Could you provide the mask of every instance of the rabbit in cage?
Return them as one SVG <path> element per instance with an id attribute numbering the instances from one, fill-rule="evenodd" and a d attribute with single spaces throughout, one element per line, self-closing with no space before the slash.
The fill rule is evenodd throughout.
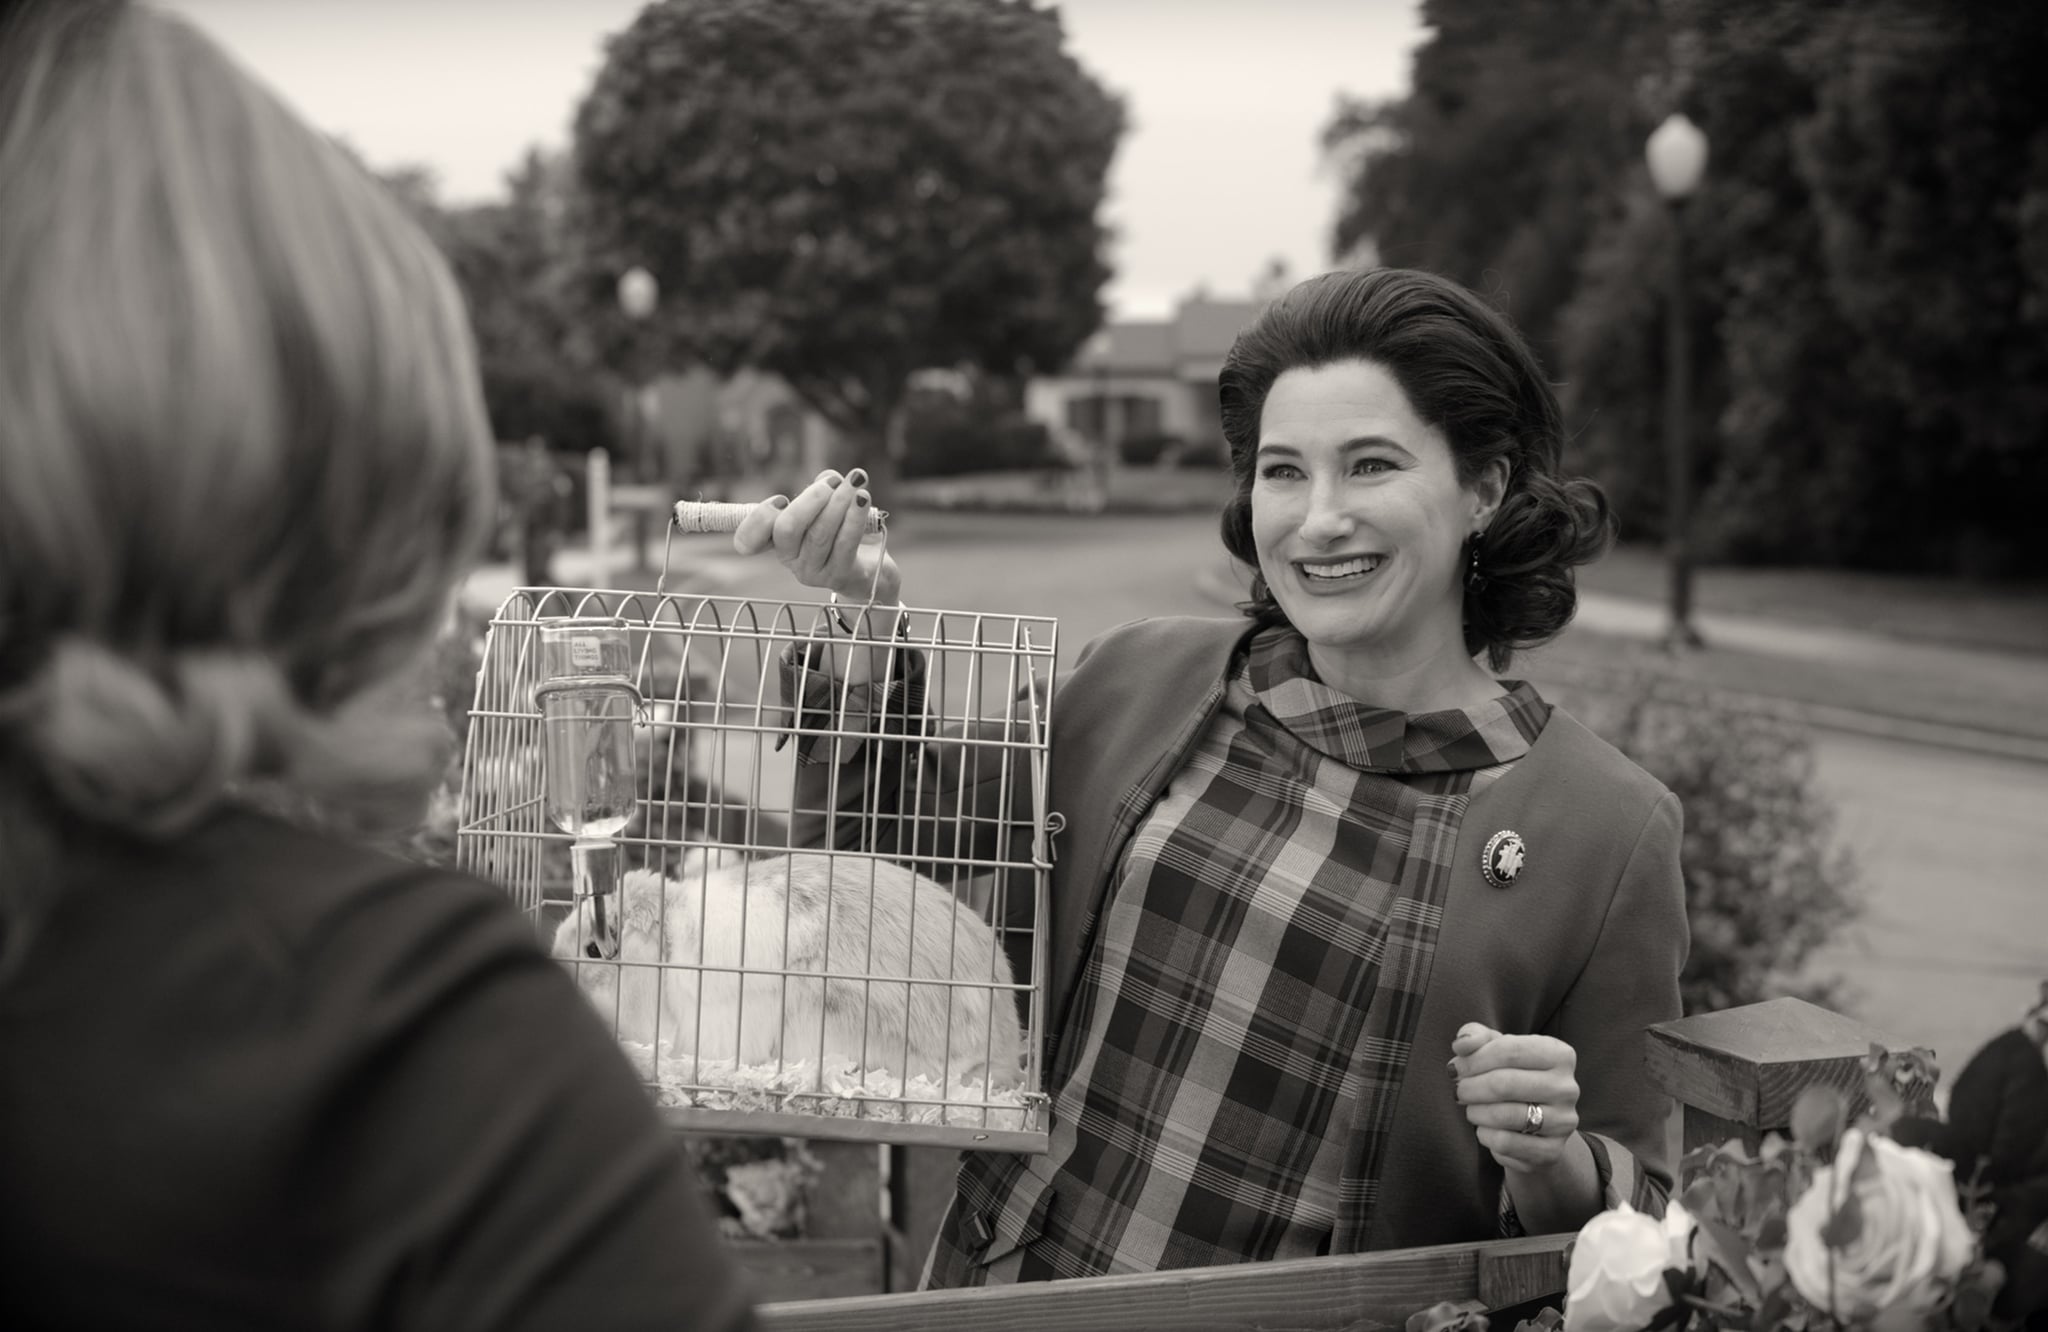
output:
<path id="1" fill-rule="evenodd" d="M 1022 1044 L 1008 958 L 989 925 L 942 886 L 889 861 L 815 853 L 722 863 L 693 850 L 675 880 L 642 869 L 623 876 L 618 960 L 599 960 L 589 902 L 582 900 L 557 929 L 554 948 L 623 1040 L 667 1044 L 673 1053 L 756 1064 L 809 1061 L 895 1071 L 939 1080 L 1015 1087 L 1021 1079 Z M 779 975 L 784 970 L 905 980 L 810 980 Z M 948 979 L 972 984 L 904 984 Z"/>

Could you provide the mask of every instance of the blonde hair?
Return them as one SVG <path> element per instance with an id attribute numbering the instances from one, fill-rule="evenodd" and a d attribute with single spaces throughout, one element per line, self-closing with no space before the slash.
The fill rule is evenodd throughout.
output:
<path id="1" fill-rule="evenodd" d="M 462 302 L 441 256 L 370 176 L 181 20 L 119 0 L 27 0 L 0 19 L 0 372 L 0 771 L 11 774 L 17 824 L 24 804 L 149 835 L 178 833 L 240 789 L 271 782 L 336 810 L 380 808 L 394 790 L 422 791 L 444 754 L 444 728 L 387 700 L 445 618 L 452 588 L 480 547 L 495 496 L 489 438 Z M 0 929 L 12 917 L 0 883 Z"/>

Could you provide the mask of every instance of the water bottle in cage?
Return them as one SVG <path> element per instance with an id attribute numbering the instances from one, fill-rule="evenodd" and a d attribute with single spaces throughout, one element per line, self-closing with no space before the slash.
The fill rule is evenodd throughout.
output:
<path id="1" fill-rule="evenodd" d="M 633 723 L 636 715 L 633 696 L 615 688 L 568 684 L 545 693 L 542 723 L 544 768 L 549 775 L 547 813 L 554 826 L 581 839 L 613 838 L 625 830 L 635 810 Z"/>

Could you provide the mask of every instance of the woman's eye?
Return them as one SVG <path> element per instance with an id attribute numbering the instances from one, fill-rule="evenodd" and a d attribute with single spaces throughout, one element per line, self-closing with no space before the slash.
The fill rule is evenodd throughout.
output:
<path id="1" fill-rule="evenodd" d="M 1365 475 L 1379 475 L 1392 470 L 1392 465 L 1388 460 L 1380 458 L 1364 458 L 1357 461 L 1354 467 L 1354 471 Z"/>
<path id="2" fill-rule="evenodd" d="M 1286 463 L 1270 463 L 1261 469 L 1260 475 L 1263 479 L 1274 480 L 1291 479 L 1300 475 L 1299 469 L 1292 464 Z"/>

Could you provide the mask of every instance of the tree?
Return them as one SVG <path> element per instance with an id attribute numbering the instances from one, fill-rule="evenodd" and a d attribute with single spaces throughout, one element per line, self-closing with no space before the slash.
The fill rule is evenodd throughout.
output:
<path id="1" fill-rule="evenodd" d="M 1974 0 L 1935 7 L 1895 0 L 1871 0 L 1833 13 L 1800 55 L 1815 89 L 1813 113 L 1793 131 L 1801 175 L 1811 189 L 1827 292 L 1849 335 L 1851 369 L 1887 422 L 1884 484 L 1872 496 L 1875 528 L 1860 555 L 1868 561 L 1978 573 L 2048 569 L 2033 532 L 2048 479 L 2048 171 L 2048 17 L 2040 8 Z"/>
<path id="2" fill-rule="evenodd" d="M 2030 12 L 1983 5 L 1931 8 L 1904 3 L 1747 5 L 1733 0 L 1687 0 L 1663 13 L 1688 58 L 1668 94 L 1711 134 L 1713 160 L 1687 220 L 1695 323 L 1697 542 L 1707 557 L 1747 562 L 1846 564 L 1975 574 L 2039 572 L 2048 561 L 2025 541 L 2037 496 L 2048 491 L 2048 373 L 2048 269 L 2048 103 L 2035 72 L 2048 57 L 2048 24 Z M 1630 535 L 1656 534 L 1663 490 L 1654 403 L 1664 375 L 1660 285 L 1669 225 L 1636 169 L 1614 186 L 1625 208 L 1593 237 L 1560 326 L 1560 358 L 1571 416 L 1585 423 L 1580 458 L 1611 488 Z"/>
<path id="3" fill-rule="evenodd" d="M 637 263 L 655 274 L 663 297 L 648 331 L 652 356 L 697 359 L 723 375 L 748 365 L 780 375 L 813 409 L 856 442 L 870 472 L 885 478 L 903 455 L 908 376 L 922 367 L 973 366 L 1004 375 L 1064 364 L 1101 320 L 1105 230 L 1097 217 L 1123 117 L 1121 105 L 1066 54 L 1057 12 L 1010 0 L 659 0 L 609 42 L 604 66 L 574 120 L 583 299 L 617 339 L 623 331 L 610 311 L 616 275 Z"/>
<path id="4" fill-rule="evenodd" d="M 1579 260 L 1593 231 L 1615 206 L 1614 183 L 1640 154 L 1646 123 L 1637 103 L 1637 78 L 1661 52 L 1662 29 L 1652 0 L 1424 0 L 1422 17 L 1433 33 L 1416 53 L 1411 94 L 1385 103 L 1344 100 L 1323 133 L 1324 151 L 1341 163 L 1345 176 L 1332 250 L 1341 256 L 1368 240 L 1382 263 L 1433 270 L 1495 298 L 1554 366 L 1554 321 L 1576 285 Z"/>
<path id="5" fill-rule="evenodd" d="M 463 294 L 477 348 L 479 374 L 494 434 L 500 441 L 521 441 L 538 436 L 555 449 L 579 452 L 611 443 L 614 431 L 604 378 L 591 344 L 567 299 L 565 222 L 570 181 L 565 157 L 535 148 L 507 176 L 505 201 L 450 208 L 441 204 L 432 172 L 407 165 L 378 171 L 379 179 L 442 251 Z"/>
<path id="6" fill-rule="evenodd" d="M 1441 271 L 1497 298 L 1537 344 L 1563 385 L 1576 462 L 1608 486 L 1630 538 L 1660 536 L 1664 483 L 1657 404 L 1668 372 L 1661 327 L 1671 225 L 1642 168 L 1643 141 L 1658 118 L 1681 108 L 1707 131 L 1713 148 L 1705 182 L 1686 209 L 1693 330 L 1695 543 L 1705 559 L 2021 574 L 2048 570 L 2048 549 L 2027 539 L 2048 486 L 2048 81 L 2048 15 L 1995 0 L 1748 3 L 1744 0 L 1427 1 L 1432 36 L 1417 53 L 1412 94 L 1386 105 L 1346 104 L 1325 134 L 1326 148 L 1351 164 L 1336 246 Z"/>

